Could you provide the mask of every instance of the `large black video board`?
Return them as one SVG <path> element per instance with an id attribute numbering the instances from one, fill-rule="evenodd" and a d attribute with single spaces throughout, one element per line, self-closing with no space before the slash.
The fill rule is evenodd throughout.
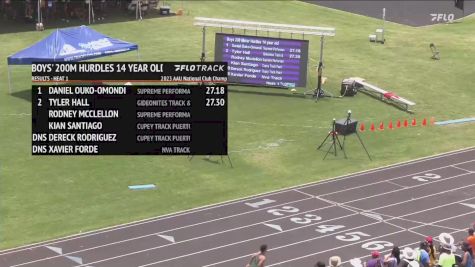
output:
<path id="1" fill-rule="evenodd" d="M 306 86 L 307 74 L 308 48 L 309 44 L 308 40 L 285 39 L 255 36 L 227 34 L 217 33 L 215 40 L 215 60 L 228 63 L 228 83 L 246 84 L 262 86 L 292 88 Z"/>

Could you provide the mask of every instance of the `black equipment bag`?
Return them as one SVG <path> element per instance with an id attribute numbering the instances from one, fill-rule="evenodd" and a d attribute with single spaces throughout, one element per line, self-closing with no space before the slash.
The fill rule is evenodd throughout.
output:
<path id="1" fill-rule="evenodd" d="M 341 96 L 353 96 L 357 94 L 358 89 L 358 85 L 355 80 L 351 79 L 344 79 L 341 84 L 341 88 L 340 93 Z"/>

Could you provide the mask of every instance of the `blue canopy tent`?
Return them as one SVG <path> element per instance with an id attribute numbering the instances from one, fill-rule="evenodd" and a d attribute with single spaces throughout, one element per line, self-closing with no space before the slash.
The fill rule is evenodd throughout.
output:
<path id="1" fill-rule="evenodd" d="M 109 37 L 83 25 L 84 26 L 62 29 L 58 29 L 42 40 L 33 45 L 14 54 L 7 58 L 8 64 L 8 69 L 9 91 L 11 94 L 11 65 L 29 65 L 35 62 L 62 62 L 79 61 L 102 57 L 136 50 L 138 55 L 138 45 Z"/>

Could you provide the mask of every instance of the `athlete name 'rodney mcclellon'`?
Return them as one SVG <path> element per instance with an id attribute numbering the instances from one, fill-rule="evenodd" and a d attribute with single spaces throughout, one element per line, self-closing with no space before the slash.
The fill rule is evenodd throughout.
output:
<path id="1" fill-rule="evenodd" d="M 118 118 L 119 116 L 119 111 L 117 110 L 49 110 L 48 113 L 48 117 L 51 118 Z"/>

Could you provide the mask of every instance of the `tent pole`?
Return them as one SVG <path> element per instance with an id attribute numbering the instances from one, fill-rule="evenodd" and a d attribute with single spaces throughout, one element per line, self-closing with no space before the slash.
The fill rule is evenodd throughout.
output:
<path id="1" fill-rule="evenodd" d="M 139 50 L 137 48 L 137 57 L 138 61 L 141 61 Z"/>
<path id="2" fill-rule="evenodd" d="M 89 0 L 88 3 L 88 21 L 90 25 L 91 23 L 91 0 Z"/>
<path id="3" fill-rule="evenodd" d="M 205 49 L 206 45 L 206 28 L 205 25 L 202 29 L 202 49 L 200 61 L 203 62 L 207 61 L 206 60 L 206 47 Z"/>
<path id="4" fill-rule="evenodd" d="M 11 86 L 12 88 L 11 79 L 11 68 L 9 64 L 8 67 L 8 76 L 9 92 L 10 96 L 11 94 L 12 89 Z"/>
<path id="5" fill-rule="evenodd" d="M 319 63 L 323 63 L 323 55 L 324 41 L 324 37 L 322 34 L 320 42 L 320 52 Z"/>
<path id="6" fill-rule="evenodd" d="M 41 0 L 38 0 L 37 5 L 37 22 L 40 23 L 41 23 L 41 13 L 40 15 L 41 11 L 40 13 Z"/>
<path id="7" fill-rule="evenodd" d="M 90 0 L 91 8 L 92 22 L 95 23 L 95 17 L 93 4 L 93 0 Z"/>

